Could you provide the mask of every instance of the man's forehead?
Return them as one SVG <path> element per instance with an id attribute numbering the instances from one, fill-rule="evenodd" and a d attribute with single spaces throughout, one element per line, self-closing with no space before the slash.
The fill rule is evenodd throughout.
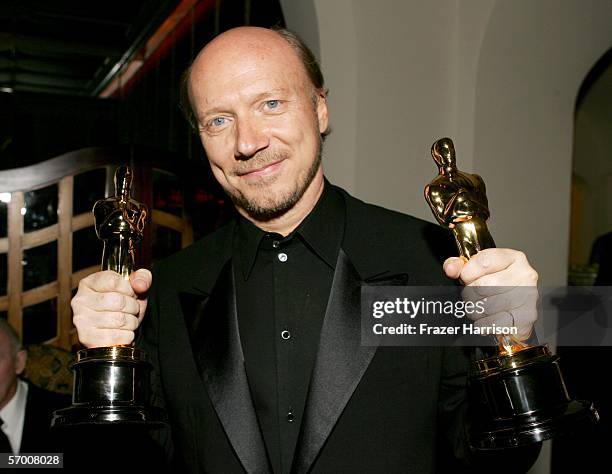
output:
<path id="1" fill-rule="evenodd" d="M 278 96 L 284 98 L 279 96 L 296 95 L 302 88 L 302 82 L 298 76 L 287 71 L 281 71 L 276 74 L 269 70 L 263 69 L 259 71 L 248 71 L 240 75 L 228 75 L 219 74 L 203 77 L 200 81 L 196 76 L 196 80 L 192 82 L 193 97 L 202 105 L 207 107 L 216 106 L 221 106 L 227 102 L 238 101 L 248 102 L 266 98 L 268 96 Z"/>
<path id="2" fill-rule="evenodd" d="M 221 54 L 221 51 L 214 51 L 210 54 L 201 55 L 193 65 L 190 77 L 190 88 L 192 97 L 202 104 L 211 105 L 220 100 L 233 97 L 247 99 L 269 92 L 280 91 L 290 92 L 302 90 L 308 81 L 307 74 L 295 52 L 286 44 L 289 54 L 279 54 L 275 48 L 264 46 L 260 48 L 248 48 L 244 50 L 229 47 L 227 54 Z"/>
<path id="3" fill-rule="evenodd" d="M 198 54 L 192 66 L 191 71 L 192 76 L 210 76 L 235 75 L 243 73 L 249 70 L 269 69 L 273 70 L 284 69 L 302 70 L 303 66 L 297 52 L 276 32 L 261 28 L 237 28 L 224 33 L 213 40 Z"/>

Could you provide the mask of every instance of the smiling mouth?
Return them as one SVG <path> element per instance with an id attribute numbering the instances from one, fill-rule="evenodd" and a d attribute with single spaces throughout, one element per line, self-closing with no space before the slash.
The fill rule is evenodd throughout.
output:
<path id="1" fill-rule="evenodd" d="M 236 175 L 239 177 L 262 177 L 270 175 L 277 171 L 281 166 L 284 161 L 284 157 L 283 159 L 266 164 L 264 166 L 251 170 L 237 172 Z"/>

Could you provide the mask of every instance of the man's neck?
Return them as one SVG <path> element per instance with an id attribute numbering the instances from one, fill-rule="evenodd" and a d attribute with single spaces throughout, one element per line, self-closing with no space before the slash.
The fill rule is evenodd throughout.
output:
<path id="1" fill-rule="evenodd" d="M 259 228 L 267 232 L 273 233 L 277 233 L 283 236 L 287 236 L 300 225 L 300 224 L 310 213 L 314 208 L 320 197 L 323 191 L 324 185 L 323 169 L 320 167 L 317 173 L 299 201 L 294 206 L 281 216 L 277 218 L 267 221 L 259 221 L 246 214 L 241 212 L 243 216 L 252 222 Z"/>

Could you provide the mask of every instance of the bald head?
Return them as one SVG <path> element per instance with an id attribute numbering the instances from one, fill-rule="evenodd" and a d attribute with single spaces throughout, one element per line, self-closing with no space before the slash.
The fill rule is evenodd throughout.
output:
<path id="1" fill-rule="evenodd" d="M 287 57 L 295 55 L 288 43 L 278 32 L 270 29 L 255 27 L 245 27 L 232 28 L 220 34 L 207 44 L 199 53 L 193 63 L 193 69 L 198 68 L 205 61 L 216 61 L 224 59 L 231 63 L 238 61 L 250 56 L 259 56 L 261 60 L 267 52 L 271 52 L 276 55 Z"/>

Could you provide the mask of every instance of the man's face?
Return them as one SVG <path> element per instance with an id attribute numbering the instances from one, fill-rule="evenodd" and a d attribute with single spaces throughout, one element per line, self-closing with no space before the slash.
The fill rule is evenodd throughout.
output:
<path id="1" fill-rule="evenodd" d="M 15 392 L 17 380 L 17 376 L 23 371 L 25 363 L 25 351 L 19 351 L 16 355 L 8 335 L 4 331 L 0 330 L 0 408 L 4 407 L 12 397 Z"/>
<path id="2" fill-rule="evenodd" d="M 247 29 L 226 33 L 207 46 L 194 63 L 190 79 L 190 94 L 200 129 L 200 136 L 215 176 L 240 211 L 258 220 L 268 220 L 281 215 L 296 204 L 315 180 L 322 182 L 322 170 L 320 164 L 321 133 L 327 128 L 327 109 L 324 95 L 314 89 L 297 55 L 285 41 L 275 33 L 267 30 Z"/>

